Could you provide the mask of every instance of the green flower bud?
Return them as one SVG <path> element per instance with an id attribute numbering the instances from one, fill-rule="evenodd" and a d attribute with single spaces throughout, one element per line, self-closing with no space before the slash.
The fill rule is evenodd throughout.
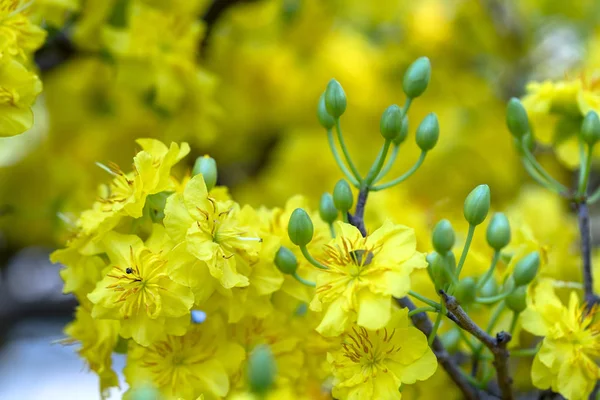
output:
<path id="1" fill-rule="evenodd" d="M 336 208 L 343 213 L 347 212 L 352 207 L 353 203 L 353 196 L 352 191 L 347 181 L 341 178 L 336 184 L 334 188 L 333 195 L 333 201 Z"/>
<path id="2" fill-rule="evenodd" d="M 277 367 L 275 359 L 269 346 L 265 345 L 257 345 L 249 356 L 248 365 L 248 383 L 253 393 L 264 394 L 268 392 L 273 385 L 277 374 Z"/>
<path id="3" fill-rule="evenodd" d="M 452 329 L 440 335 L 440 338 L 445 348 L 449 351 L 453 351 L 457 350 L 461 339 L 461 335 L 457 329 Z"/>
<path id="4" fill-rule="evenodd" d="M 508 277 L 502 286 L 502 291 L 505 292 L 509 292 L 515 289 L 516 285 L 514 279 L 514 278 L 512 275 Z"/>
<path id="5" fill-rule="evenodd" d="M 511 239 L 511 234 L 510 225 L 507 217 L 502 213 L 495 213 L 492 217 L 487 229 L 486 236 L 487 241 L 490 247 L 497 251 L 498 251 L 507 246 Z"/>
<path id="6" fill-rule="evenodd" d="M 514 269 L 513 274 L 514 279 L 517 286 L 521 286 L 529 284 L 535 277 L 539 268 L 540 264 L 540 256 L 538 252 L 534 251 L 523 258 L 517 262 Z"/>
<path id="7" fill-rule="evenodd" d="M 339 82 L 334 79 L 331 79 L 328 84 L 325 93 L 325 101 L 326 109 L 329 115 L 336 119 L 340 117 L 345 112 L 347 104 L 345 92 Z"/>
<path id="8" fill-rule="evenodd" d="M 317 115 L 319 122 L 324 128 L 329 129 L 333 128 L 335 124 L 335 120 L 327 111 L 325 100 L 325 92 L 320 96 L 317 111 Z"/>
<path id="9" fill-rule="evenodd" d="M 441 254 L 445 254 L 450 251 L 453 247 L 455 242 L 455 233 L 451 224 L 447 219 L 442 219 L 444 220 L 439 221 L 434 228 L 432 235 L 432 243 L 434 248 L 437 252 Z"/>
<path id="10" fill-rule="evenodd" d="M 288 225 L 288 236 L 293 243 L 299 246 L 306 246 L 313 239 L 314 228 L 311 219 L 304 209 L 298 208 L 292 212 Z"/>
<path id="11" fill-rule="evenodd" d="M 275 256 L 274 262 L 277 267 L 282 273 L 292 275 L 296 272 L 298 265 L 296 257 L 293 252 L 289 249 L 283 246 L 281 246 Z"/>
<path id="12" fill-rule="evenodd" d="M 475 279 L 471 277 L 467 277 L 459 281 L 454 294 L 458 301 L 462 305 L 469 305 L 475 301 L 476 293 L 476 287 L 477 285 Z"/>
<path id="13" fill-rule="evenodd" d="M 526 301 L 526 286 L 519 286 L 511 292 L 505 300 L 507 307 L 514 312 L 519 313 L 525 310 L 527 306 Z"/>
<path id="14" fill-rule="evenodd" d="M 430 80 L 431 72 L 431 67 L 430 60 L 426 57 L 420 57 L 409 66 L 404 75 L 403 82 L 403 90 L 407 97 L 412 98 L 420 97 L 426 89 Z"/>
<path id="15" fill-rule="evenodd" d="M 397 105 L 395 104 L 390 106 L 386 109 L 382 115 L 380 122 L 380 133 L 385 139 L 392 140 L 401 134 L 403 120 L 403 116 L 402 109 Z"/>
<path id="16" fill-rule="evenodd" d="M 509 130 L 513 136 L 520 139 L 530 131 L 528 116 L 526 111 L 519 99 L 513 97 L 509 101 L 507 105 L 506 116 L 506 123 Z"/>
<path id="17" fill-rule="evenodd" d="M 492 277 L 491 279 L 487 280 L 487 281 L 482 288 L 481 287 L 480 293 L 482 297 L 492 297 L 497 295 L 498 293 L 498 285 L 495 279 Z"/>
<path id="18" fill-rule="evenodd" d="M 481 224 L 485 219 L 488 213 L 490 206 L 490 190 L 488 186 L 484 184 L 478 186 L 474 189 L 471 192 L 467 197 L 464 203 L 464 208 L 463 210 L 465 219 L 469 222 L 469 224 L 475 226 Z"/>
<path id="19" fill-rule="evenodd" d="M 208 191 L 209 191 L 216 185 L 217 179 L 217 169 L 216 160 L 207 155 L 196 159 L 192 172 L 193 175 L 203 174 L 202 175 L 205 183 Z"/>
<path id="20" fill-rule="evenodd" d="M 600 119 L 595 111 L 589 111 L 585 116 L 581 128 L 581 136 L 584 142 L 591 146 L 600 140 Z"/>
<path id="21" fill-rule="evenodd" d="M 326 192 L 321 196 L 319 208 L 319 212 L 322 220 L 326 222 L 331 224 L 337 219 L 338 215 L 338 211 L 334 203 L 332 195 Z"/>
<path id="22" fill-rule="evenodd" d="M 417 144 L 422 151 L 428 151 L 434 148 L 438 140 L 439 136 L 439 124 L 437 116 L 435 113 L 431 113 L 426 116 L 418 127 L 416 133 L 416 140 Z"/>
<path id="23" fill-rule="evenodd" d="M 409 116 L 405 115 L 402 120 L 402 124 L 401 129 L 398 135 L 393 139 L 393 143 L 396 145 L 400 145 L 407 138 L 409 129 L 409 122 L 408 117 Z"/>
<path id="24" fill-rule="evenodd" d="M 515 147 L 516 148 L 518 153 L 521 155 L 523 154 L 523 146 L 531 152 L 535 149 L 536 144 L 536 140 L 531 132 L 530 132 L 526 134 L 521 138 L 513 138 Z"/>
<path id="25" fill-rule="evenodd" d="M 432 278 L 434 283 L 437 290 L 444 289 L 442 290 L 447 290 L 450 283 L 449 272 L 450 274 L 450 269 L 447 261 L 444 257 L 437 253 L 433 252 L 427 256 L 428 267 Z"/>

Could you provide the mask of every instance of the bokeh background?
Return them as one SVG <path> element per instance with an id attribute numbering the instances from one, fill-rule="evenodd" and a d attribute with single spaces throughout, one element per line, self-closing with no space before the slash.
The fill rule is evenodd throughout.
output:
<path id="1" fill-rule="evenodd" d="M 423 0 L 419 1 L 303 0 L 236 1 L 232 0 L 41 0 L 34 3 L 50 36 L 34 58 L 45 89 L 35 105 L 35 126 L 23 135 L 0 140 L 0 399 L 98 399 L 97 378 L 86 371 L 72 348 L 55 343 L 63 337 L 62 328 L 72 317 L 75 300 L 63 294 L 58 265 L 49 264 L 48 253 L 66 242 L 78 213 L 94 201 L 97 185 L 109 178 L 95 163 L 114 163 L 128 167 L 136 150 L 134 139 L 140 137 L 189 142 L 193 151 L 181 168 L 190 170 L 197 155 L 210 154 L 219 165 L 219 184 L 227 185 L 239 203 L 282 205 L 292 194 L 305 194 L 313 204 L 341 177 L 328 149 L 326 136 L 315 116 L 317 99 L 333 76 L 345 87 L 349 106 L 342 122 L 350 151 L 362 171 L 367 169 L 380 148 L 379 116 L 391 103 L 403 104 L 402 74 L 416 57 L 429 56 L 433 68 L 429 90 L 413 104 L 410 114 L 411 138 L 403 145 L 393 175 L 406 170 L 419 157 L 413 130 L 426 114 L 434 111 L 440 119 L 441 139 L 417 174 L 399 188 L 370 196 L 368 212 L 375 220 L 384 214 L 418 229 L 423 250 L 431 227 L 440 217 L 461 214 L 463 197 L 478 183 L 490 184 L 494 209 L 517 209 L 533 221 L 554 223 L 546 232 L 559 232 L 572 221 L 568 205 L 532 192 L 504 124 L 505 103 L 510 97 L 524 95 L 526 82 L 584 77 L 593 89 L 600 57 L 595 50 L 600 44 L 600 3 L 594 0 L 563 2 L 551 0 Z M 557 177 L 568 183 L 573 172 L 542 147 L 538 155 Z M 140 7 L 137 13 L 128 12 L 131 2 Z"/>

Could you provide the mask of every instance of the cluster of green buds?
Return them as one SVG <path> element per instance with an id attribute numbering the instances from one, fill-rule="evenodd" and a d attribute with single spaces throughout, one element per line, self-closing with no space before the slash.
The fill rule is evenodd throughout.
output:
<path id="1" fill-rule="evenodd" d="M 434 251 L 427 256 L 429 274 L 438 291 L 442 290 L 447 293 L 454 296 L 463 307 L 468 307 L 474 304 L 489 306 L 497 304 L 500 309 L 506 307 L 515 313 L 515 317 L 526 308 L 526 290 L 537 274 L 540 263 L 540 254 L 536 251 L 532 252 L 516 262 L 511 275 L 507 275 L 500 283 L 493 277 L 496 267 L 500 260 L 510 263 L 511 254 L 502 252 L 509 245 L 511 238 L 511 230 L 509 221 L 504 213 L 495 213 L 490 219 L 486 232 L 486 241 L 494 253 L 489 267 L 483 275 L 477 278 L 471 277 L 461 277 L 461 271 L 467 258 L 476 227 L 484 223 L 490 210 L 490 191 L 488 185 L 479 185 L 465 199 L 463 212 L 465 220 L 470 225 L 458 263 L 453 252 L 456 235 L 451 223 L 445 219 L 438 222 L 432 231 L 432 242 Z"/>
<path id="2" fill-rule="evenodd" d="M 408 111 L 413 100 L 423 94 L 429 83 L 431 72 L 431 66 L 428 58 L 422 57 L 411 64 L 405 73 L 403 80 L 403 88 L 406 98 L 403 108 L 395 104 L 390 106 L 383 112 L 380 122 L 380 132 L 384 140 L 382 147 L 366 176 L 362 176 L 356 167 L 348 151 L 341 128 L 340 119 L 347 109 L 347 101 L 345 93 L 340 83 L 334 79 L 329 82 L 324 93 L 320 97 L 317 109 L 317 116 L 320 123 L 327 131 L 330 148 L 337 163 L 344 175 L 346 180 L 359 190 L 365 190 L 376 191 L 388 188 L 400 183 L 413 175 L 422 164 L 428 151 L 434 148 L 438 140 L 439 134 L 439 123 L 436 115 L 432 113 L 426 116 L 416 130 L 416 142 L 421 151 L 421 155 L 413 167 L 403 175 L 383 184 L 378 185 L 392 167 L 396 159 L 400 145 L 407 139 L 409 130 Z M 340 198 L 338 207 L 336 201 L 336 208 L 344 213 L 348 211 L 352 204 L 344 198 Z M 337 148 L 333 132 L 335 128 L 342 155 Z"/>
<path id="3" fill-rule="evenodd" d="M 574 194 L 564 185 L 555 179 L 536 159 L 533 153 L 536 147 L 536 143 L 526 110 L 518 98 L 512 98 L 508 103 L 506 113 L 506 123 L 521 157 L 524 166 L 528 173 L 536 182 L 554 192 L 578 202 L 585 200 L 588 203 L 593 203 L 600 199 L 600 189 L 588 196 L 588 186 L 594 145 L 600 140 L 600 119 L 595 111 L 590 111 L 581 119 L 579 135 L 580 160 L 579 177 L 577 190 Z"/>

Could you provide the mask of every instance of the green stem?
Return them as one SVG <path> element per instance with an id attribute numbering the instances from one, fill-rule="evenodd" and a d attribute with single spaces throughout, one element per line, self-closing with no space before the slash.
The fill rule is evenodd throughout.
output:
<path id="1" fill-rule="evenodd" d="M 504 310 L 505 306 L 505 302 L 501 302 L 498 306 L 494 312 L 488 324 L 486 331 L 489 335 L 491 332 L 494 328 L 500 316 Z"/>
<path id="2" fill-rule="evenodd" d="M 413 99 L 409 97 L 408 97 L 405 102 L 402 109 L 402 115 L 405 116 L 407 115 L 409 109 Z"/>
<path id="3" fill-rule="evenodd" d="M 513 319 L 512 317 L 509 333 L 512 335 L 516 327 L 516 325 L 518 321 L 519 315 L 521 313 L 517 312 L 513 312 Z"/>
<path id="4" fill-rule="evenodd" d="M 386 164 L 376 177 L 374 183 L 375 183 L 382 179 L 389 171 L 392 167 L 397 157 L 399 150 L 400 145 L 394 145 L 393 149 L 392 147 L 392 152 Z"/>
<path id="5" fill-rule="evenodd" d="M 336 238 L 335 231 L 334 227 L 332 223 L 327 224 L 329 225 L 330 233 L 332 238 Z"/>
<path id="6" fill-rule="evenodd" d="M 464 342 L 466 343 L 473 353 L 477 351 L 477 347 L 476 346 L 468 337 L 465 332 L 462 328 L 458 328 L 459 333 Z"/>
<path id="7" fill-rule="evenodd" d="M 359 188 L 359 183 L 356 178 L 352 175 L 341 158 L 338 151 L 334 141 L 333 132 L 331 129 L 327 129 L 327 135 L 330 148 L 336 162 L 341 170 L 345 176 L 355 187 Z"/>
<path id="8" fill-rule="evenodd" d="M 362 179 L 356 167 L 352 161 L 343 136 L 340 123 L 340 119 L 338 117 L 336 120 L 336 128 L 338 140 L 339 140 L 341 149 L 348 164 L 352 173 L 360 185 Z"/>
<path id="9" fill-rule="evenodd" d="M 435 308 L 430 306 L 426 306 L 422 307 L 419 307 L 409 312 L 408 315 L 410 317 L 414 315 L 415 314 L 422 312 L 435 312 L 439 311 Z"/>
<path id="10" fill-rule="evenodd" d="M 487 297 L 476 297 L 475 302 L 479 303 L 480 304 L 493 304 L 497 302 L 506 298 L 510 293 L 511 292 L 506 292 L 495 296 Z"/>
<path id="11" fill-rule="evenodd" d="M 587 204 L 593 204 L 598 201 L 599 198 L 600 200 L 600 188 L 599 188 L 586 200 Z"/>
<path id="12" fill-rule="evenodd" d="M 539 350 L 539 346 L 534 347 L 536 348 L 521 349 L 511 350 L 510 354 L 512 355 L 510 356 L 521 356 L 525 357 L 529 356 L 533 356 L 537 354 Z"/>
<path id="13" fill-rule="evenodd" d="M 431 332 L 428 339 L 428 343 L 430 347 L 433 343 L 436 337 L 438 329 L 439 329 L 443 315 L 447 312 L 446 311 L 445 303 L 442 303 L 440 312 L 438 313 L 434 324 Z"/>
<path id="14" fill-rule="evenodd" d="M 316 283 L 311 281 L 309 281 L 299 276 L 297 272 L 296 271 L 293 275 L 294 278 L 303 284 L 310 287 L 316 287 Z"/>
<path id="15" fill-rule="evenodd" d="M 588 185 L 590 174 L 591 165 L 593 148 L 592 146 L 588 146 L 587 152 L 584 157 L 584 161 L 582 162 L 583 168 L 580 167 L 579 183 L 578 190 L 579 195 L 583 197 L 587 194 Z"/>
<path id="16" fill-rule="evenodd" d="M 305 258 L 314 266 L 320 269 L 328 270 L 329 268 L 319 262 L 309 253 L 307 248 L 305 247 L 307 246 L 300 246 L 301 251 Z"/>
<path id="17" fill-rule="evenodd" d="M 388 153 L 391 144 L 391 140 L 386 139 L 376 159 L 370 169 L 364 181 L 365 186 L 369 187 L 374 181 L 380 172 L 382 168 Z"/>
<path id="18" fill-rule="evenodd" d="M 441 309 L 441 305 L 433 300 L 430 299 L 415 292 L 411 290 L 410 292 L 409 290 L 409 295 L 421 301 L 426 304 L 435 308 L 439 311 Z"/>
<path id="19" fill-rule="evenodd" d="M 495 251 L 494 254 L 491 264 L 488 270 L 478 283 L 476 287 L 476 291 L 478 292 L 493 275 L 496 266 L 499 260 L 501 255 L 500 251 Z"/>
<path id="20" fill-rule="evenodd" d="M 522 162 L 525 169 L 531 177 L 535 181 L 541 186 L 552 192 L 559 194 L 564 195 L 561 191 L 560 187 L 554 186 L 549 182 L 544 179 L 535 169 L 526 158 L 521 158 Z"/>
<path id="21" fill-rule="evenodd" d="M 521 147 L 526 158 L 532 165 L 539 174 L 550 183 L 560 189 L 560 193 L 567 193 L 569 192 L 568 188 L 563 185 L 551 176 L 535 158 L 533 155 L 525 145 L 522 145 Z"/>
<path id="22" fill-rule="evenodd" d="M 458 280 L 460 277 L 460 273 L 463 267 L 472 241 L 475 229 L 475 225 L 470 224 L 469 227 L 466 240 L 463 249 L 459 262 L 456 269 L 456 273 L 455 275 Z"/>
<path id="23" fill-rule="evenodd" d="M 370 191 L 377 191 L 381 190 L 386 189 L 402 182 L 407 179 L 414 174 L 419 167 L 423 164 L 427 152 L 423 151 L 420 155 L 417 161 L 406 173 L 395 179 L 391 181 L 384 184 L 372 187 Z"/>

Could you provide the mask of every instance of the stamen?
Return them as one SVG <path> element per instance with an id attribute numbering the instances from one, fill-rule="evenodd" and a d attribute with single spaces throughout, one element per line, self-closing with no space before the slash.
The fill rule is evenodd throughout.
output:
<path id="1" fill-rule="evenodd" d="M 111 175 L 116 177 L 119 176 L 119 175 L 110 168 L 107 166 L 99 162 L 96 162 L 95 164 L 102 169 Z"/>

